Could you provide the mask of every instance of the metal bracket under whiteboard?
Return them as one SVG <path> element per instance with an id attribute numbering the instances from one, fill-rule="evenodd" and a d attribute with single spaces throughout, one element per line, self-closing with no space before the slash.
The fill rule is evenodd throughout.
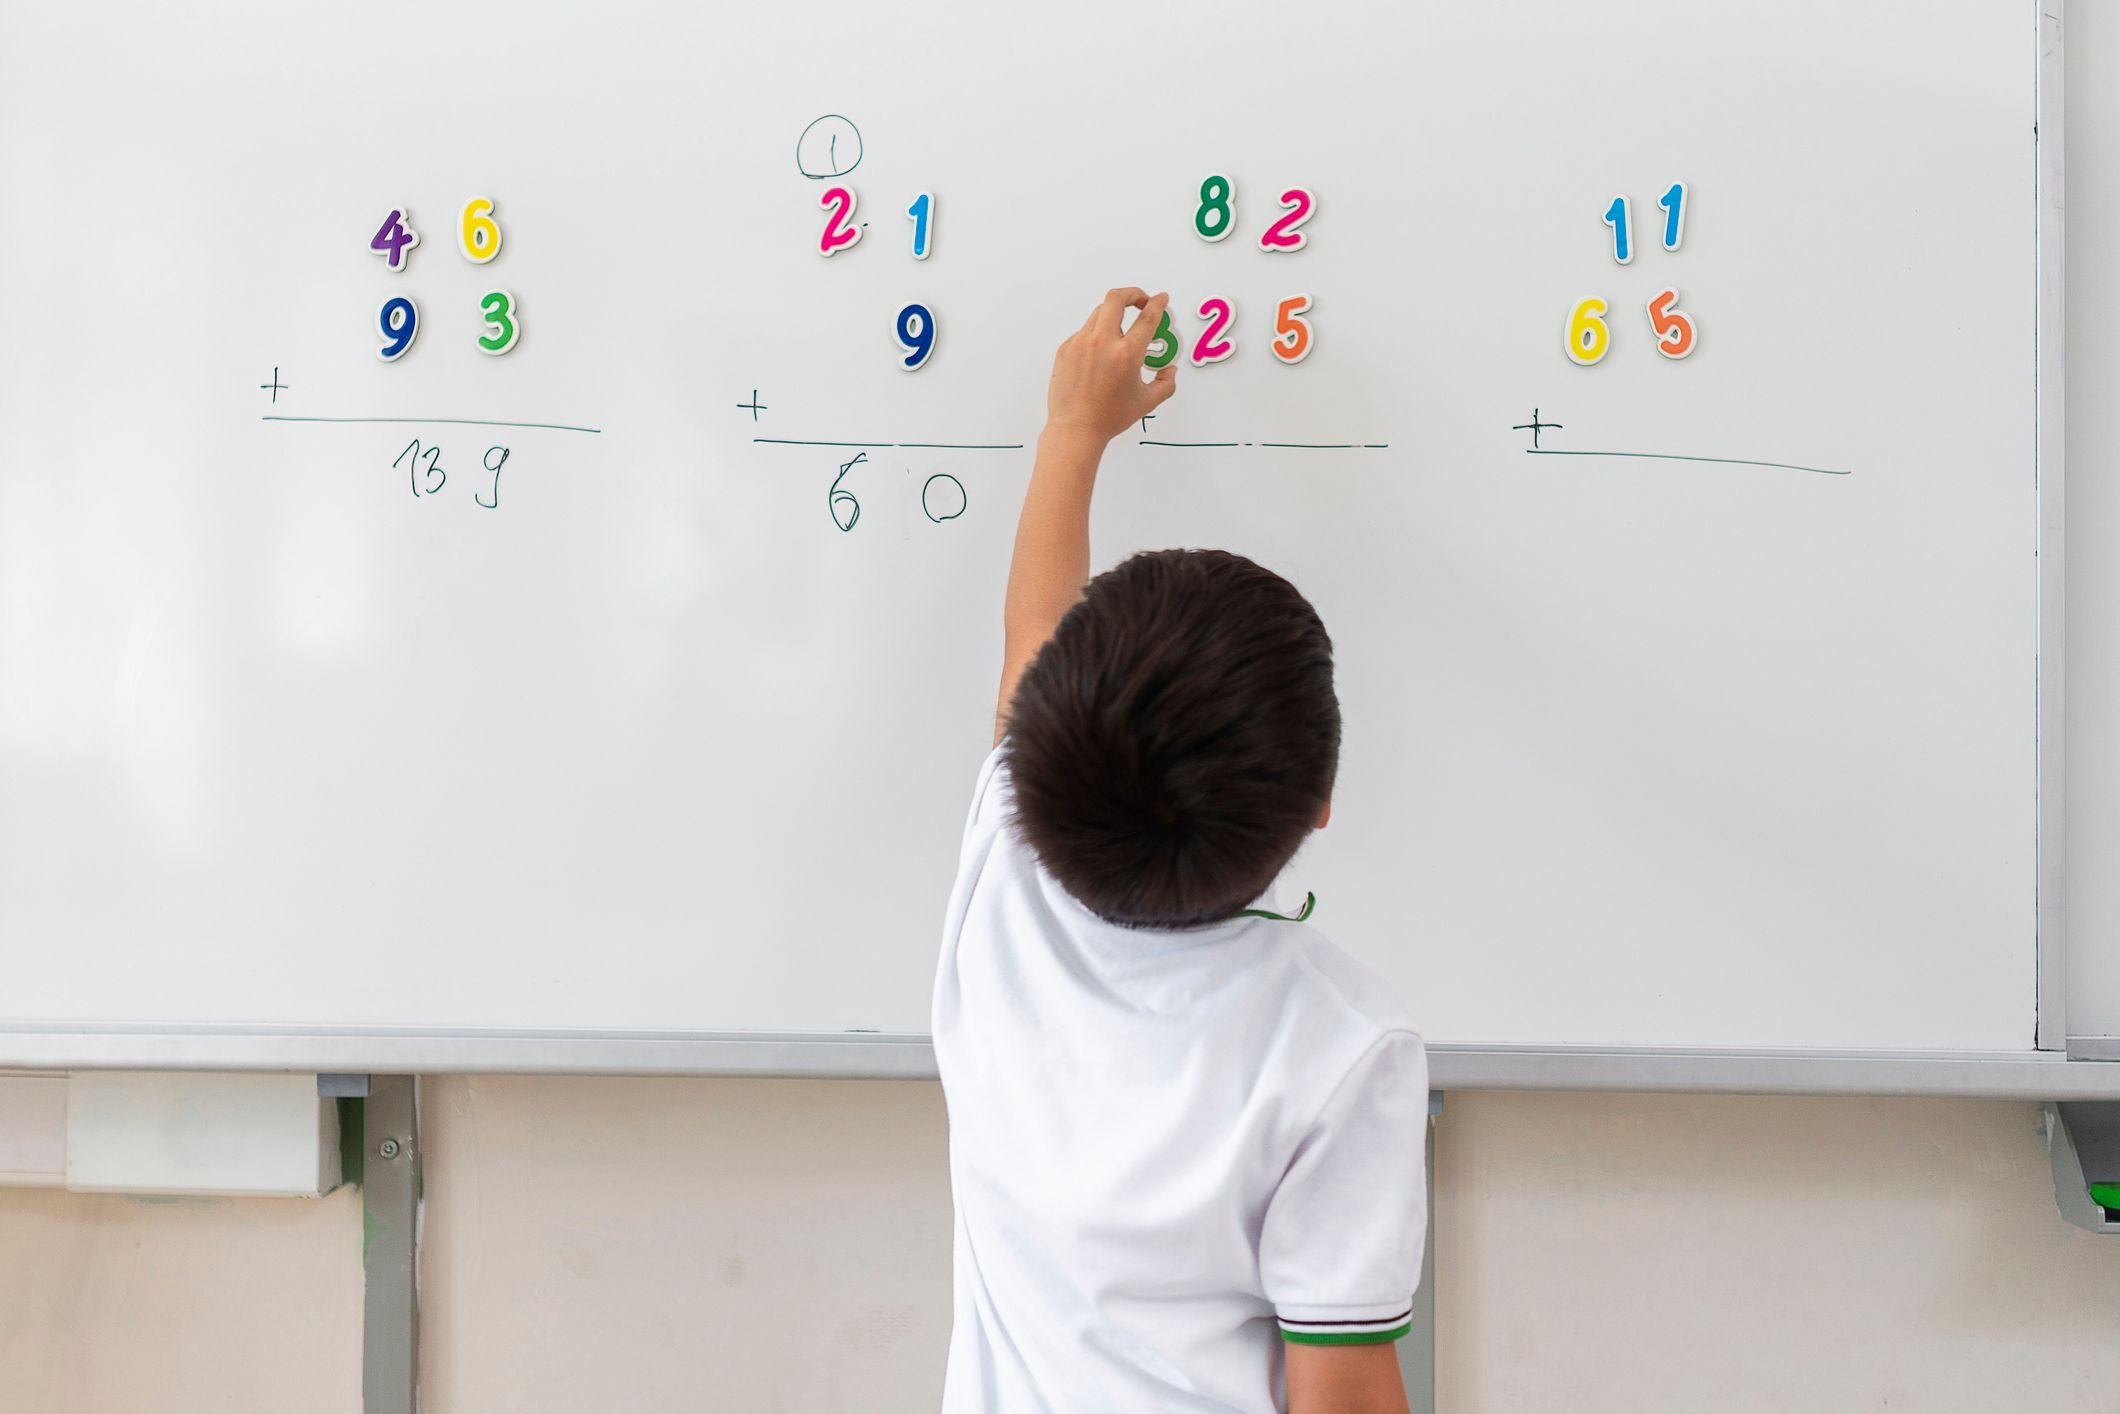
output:
<path id="1" fill-rule="evenodd" d="M 2063 1217 L 2072 1224 L 2100 1234 L 2120 1235 L 2120 1207 L 2109 1207 L 2098 1201 L 2101 1194 L 2109 1199 L 2120 1194 L 2120 1102 L 2072 1102 L 2044 1106 L 2057 1204 Z"/>
<path id="2" fill-rule="evenodd" d="M 423 1144 L 418 1125 L 417 1078 L 405 1075 L 377 1076 L 362 1103 L 363 1276 L 364 1280 L 362 1387 L 362 1414 L 416 1414 L 419 1346 L 418 1247 L 422 1193 Z"/>

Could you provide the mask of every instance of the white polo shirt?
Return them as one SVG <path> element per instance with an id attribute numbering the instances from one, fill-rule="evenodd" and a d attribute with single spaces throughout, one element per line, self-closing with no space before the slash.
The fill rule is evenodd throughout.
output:
<path id="1" fill-rule="evenodd" d="M 947 920 L 934 998 L 933 1034 L 948 1105 L 955 1212 L 954 1315 L 944 1414 L 1156 1414 L 1284 1411 L 1283 1340 L 1346 1344 L 1395 1339 L 1406 1331 L 1424 1249 L 1427 1068 L 1422 1043 L 1381 981 L 1304 924 L 1248 917 L 1181 933 L 1133 930 L 1099 921 L 1046 874 L 1010 824 L 1011 790 L 997 750 L 981 772 Z"/>

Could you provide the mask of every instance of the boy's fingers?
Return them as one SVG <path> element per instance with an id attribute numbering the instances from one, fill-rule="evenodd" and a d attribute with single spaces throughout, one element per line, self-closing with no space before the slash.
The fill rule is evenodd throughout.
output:
<path id="1" fill-rule="evenodd" d="M 1157 370 L 1149 380 L 1142 384 L 1141 413 L 1136 413 L 1137 417 L 1167 401 L 1175 392 L 1176 365 L 1168 365 Z"/>
<path id="2" fill-rule="evenodd" d="M 1146 300 L 1140 315 L 1127 332 L 1126 337 L 1133 352 L 1137 354 L 1145 353 L 1147 346 L 1154 338 L 1161 321 L 1161 315 L 1168 305 L 1169 297 L 1167 292 Z"/>
<path id="3" fill-rule="evenodd" d="M 1119 333 L 1124 310 L 1129 307 L 1138 307 L 1147 301 L 1147 293 L 1136 286 L 1111 289 L 1093 317 L 1094 325 L 1114 335 Z"/>

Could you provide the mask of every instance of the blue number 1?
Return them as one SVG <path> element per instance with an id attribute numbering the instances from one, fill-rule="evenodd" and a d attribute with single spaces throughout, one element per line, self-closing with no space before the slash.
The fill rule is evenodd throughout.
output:
<path id="1" fill-rule="evenodd" d="M 915 222 L 912 243 L 912 257 L 923 261 L 928 257 L 931 247 L 931 234 L 934 199 L 930 192 L 921 192 L 907 208 L 906 215 Z"/>
<path id="2" fill-rule="evenodd" d="M 1684 227 L 1684 211 L 1687 192 L 1686 183 L 1674 182 L 1659 199 L 1659 206 L 1666 213 L 1662 241 L 1665 250 L 1674 251 L 1678 249 L 1682 240 Z"/>
<path id="3" fill-rule="evenodd" d="M 1604 214 L 1603 221 L 1613 231 L 1613 254 L 1616 262 L 1624 266 L 1631 262 L 1632 254 L 1630 204 L 1626 196 L 1615 196 Z"/>

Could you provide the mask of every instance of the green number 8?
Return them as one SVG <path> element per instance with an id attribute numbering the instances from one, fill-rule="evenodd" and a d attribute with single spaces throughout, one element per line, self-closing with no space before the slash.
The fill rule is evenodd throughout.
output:
<path id="1" fill-rule="evenodd" d="M 1173 362 L 1179 352 L 1179 344 L 1168 307 L 1163 312 L 1150 347 L 1161 351 L 1148 353 L 1143 360 L 1144 367 L 1159 370 Z"/>
<path id="2" fill-rule="evenodd" d="M 1199 190 L 1200 204 L 1194 216 L 1195 231 L 1204 241 L 1215 242 L 1226 238 L 1234 228 L 1233 208 L 1233 183 L 1226 175 L 1210 174 L 1201 182 Z"/>

